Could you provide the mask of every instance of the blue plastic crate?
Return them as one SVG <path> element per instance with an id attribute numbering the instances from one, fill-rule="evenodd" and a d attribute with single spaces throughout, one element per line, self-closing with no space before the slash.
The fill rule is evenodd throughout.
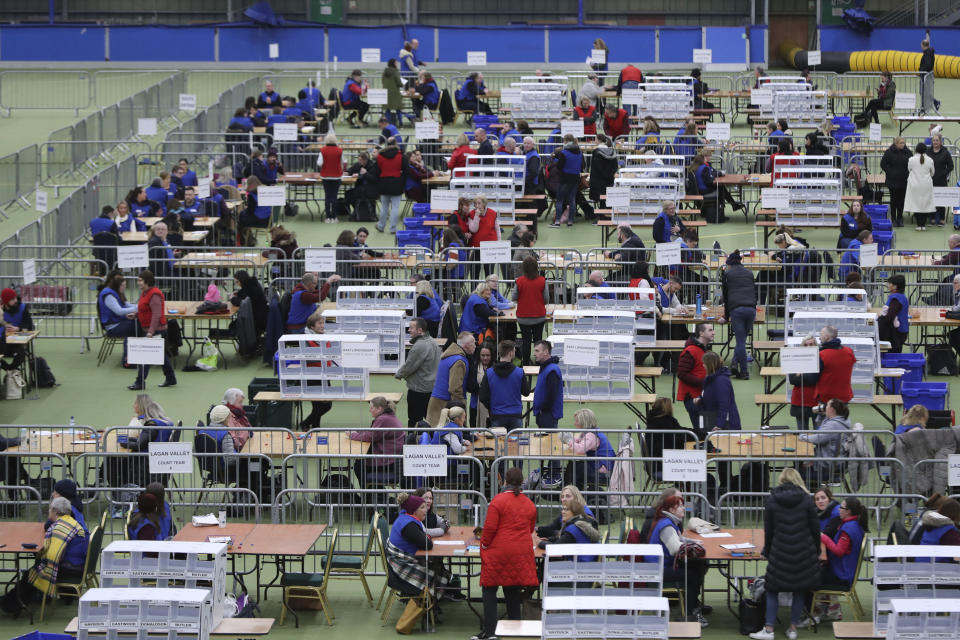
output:
<path id="1" fill-rule="evenodd" d="M 425 218 L 417 216 L 412 216 L 404 218 L 403 222 L 405 229 L 410 230 L 421 230 L 424 228 L 423 225 Z"/>
<path id="2" fill-rule="evenodd" d="M 427 249 L 431 249 L 431 236 L 430 231 L 419 230 L 398 230 L 396 233 L 396 243 L 400 250 L 400 255 L 405 255 L 404 247 L 413 246 L 423 247 Z"/>
<path id="3" fill-rule="evenodd" d="M 906 370 L 902 378 L 884 378 L 884 386 L 887 393 L 900 393 L 902 383 L 917 383 L 922 382 L 926 361 L 925 355 L 921 353 L 886 353 L 881 355 L 881 365 L 885 368 L 900 368 Z"/>
<path id="4" fill-rule="evenodd" d="M 878 254 L 881 255 L 892 248 L 894 232 L 892 231 L 882 231 L 874 230 L 872 235 L 878 246 Z"/>
<path id="5" fill-rule="evenodd" d="M 874 232 L 879 231 L 892 231 L 893 227 L 891 221 L 885 218 L 877 218 L 875 219 L 871 219 L 873 230 Z"/>
<path id="6" fill-rule="evenodd" d="M 948 392 L 948 382 L 904 382 L 901 386 L 901 393 L 904 409 L 909 410 L 914 404 L 919 404 L 932 411 L 945 411 Z"/>
<path id="7" fill-rule="evenodd" d="M 15 640 L 75 640 L 74 636 L 67 634 L 52 633 L 36 630 L 12 639 Z"/>
<path id="8" fill-rule="evenodd" d="M 426 203 L 414 203 L 412 206 L 412 213 L 417 216 L 424 214 L 429 214 L 431 210 L 430 203 L 428 202 Z"/>
<path id="9" fill-rule="evenodd" d="M 865 212 L 872 217 L 877 216 L 886 218 L 888 213 L 888 205 L 878 204 L 865 204 L 863 207 Z"/>

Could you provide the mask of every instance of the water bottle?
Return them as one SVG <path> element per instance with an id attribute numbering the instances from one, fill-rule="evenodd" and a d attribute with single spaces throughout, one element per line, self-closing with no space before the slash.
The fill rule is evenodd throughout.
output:
<path id="1" fill-rule="evenodd" d="M 696 316 L 702 316 L 702 299 L 701 294 L 698 293 L 696 296 Z"/>
<path id="2" fill-rule="evenodd" d="M 75 421 L 75 417 L 74 416 L 70 416 L 69 421 L 69 425 L 70 427 L 74 427 L 76 423 Z"/>
<path id="3" fill-rule="evenodd" d="M 20 444 L 19 446 L 21 450 L 25 450 L 29 449 L 29 445 L 28 430 L 25 428 L 20 428 Z"/>

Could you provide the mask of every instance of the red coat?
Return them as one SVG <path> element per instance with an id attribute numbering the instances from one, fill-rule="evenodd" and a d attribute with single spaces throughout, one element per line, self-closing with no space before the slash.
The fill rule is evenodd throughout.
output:
<path id="1" fill-rule="evenodd" d="M 842 346 L 835 348 L 839 341 L 831 341 L 820 349 L 821 369 L 815 392 L 819 402 L 824 403 L 835 398 L 848 403 L 853 396 L 851 384 L 852 371 L 856 360 L 854 353 L 849 347 Z"/>
<path id="2" fill-rule="evenodd" d="M 471 247 L 479 247 L 481 241 L 495 241 L 499 240 L 499 231 L 496 212 L 492 209 L 488 208 L 485 214 L 479 218 L 479 226 L 477 232 L 472 235 L 470 242 Z M 476 210 L 470 210 L 470 218 L 473 219 L 478 217 Z"/>
<path id="3" fill-rule="evenodd" d="M 463 145 L 454 149 L 454 150 L 448 162 L 448 169 L 452 170 L 455 168 L 466 166 L 466 155 L 475 155 L 476 151 L 472 149 L 469 145 Z"/>
<path id="4" fill-rule="evenodd" d="M 523 494 L 515 495 L 511 489 L 500 493 L 489 503 L 481 541 L 481 571 L 480 584 L 484 587 L 507 586 L 536 586 L 540 583 L 537 576 L 532 537 L 536 521 L 536 508 L 532 501 Z"/>

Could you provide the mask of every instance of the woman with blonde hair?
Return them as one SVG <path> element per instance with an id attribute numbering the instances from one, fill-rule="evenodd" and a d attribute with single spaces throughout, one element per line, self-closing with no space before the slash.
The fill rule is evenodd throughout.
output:
<path id="1" fill-rule="evenodd" d="M 575 455 L 587 457 L 586 461 L 575 461 L 568 464 L 566 472 L 566 484 L 572 484 L 584 488 L 598 489 L 607 484 L 609 476 L 612 471 L 616 452 L 606 435 L 598 430 L 598 422 L 594 411 L 588 408 L 582 408 L 574 413 L 574 423 L 577 433 L 565 444 Z"/>
<path id="2" fill-rule="evenodd" d="M 447 163 L 448 169 L 452 171 L 453 169 L 466 166 L 466 155 L 476 155 L 476 150 L 472 149 L 470 145 L 470 141 L 466 133 L 460 133 L 456 140 L 455 147 Z"/>
<path id="3" fill-rule="evenodd" d="M 767 561 L 765 581 L 766 585 L 766 623 L 763 629 L 749 635 L 755 640 L 773 640 L 779 604 L 779 592 L 784 591 L 793 593 L 790 621 L 785 637 L 792 640 L 797 639 L 797 625 L 803 621 L 806 593 L 817 588 L 820 582 L 819 562 L 820 528 L 814 503 L 799 473 L 791 466 L 781 472 L 778 485 L 772 489 L 766 501 L 764 513 L 764 547 L 761 554 Z"/>
<path id="4" fill-rule="evenodd" d="M 442 316 L 442 303 L 429 280 L 419 280 L 415 286 L 416 302 L 416 316 L 425 320 L 427 324 L 430 336 L 435 337 L 438 335 L 439 327 Z"/>
<path id="5" fill-rule="evenodd" d="M 560 507 L 576 504 L 583 513 L 589 517 L 595 518 L 594 514 L 587 504 L 585 498 L 578 487 L 572 484 L 568 484 L 562 488 L 560 496 Z M 561 529 L 563 521 L 562 515 L 558 515 L 550 524 L 537 527 L 538 536 L 542 538 L 550 538 L 557 535 Z"/>
<path id="6" fill-rule="evenodd" d="M 925 429 L 929 418 L 929 412 L 927 408 L 920 404 L 915 404 L 906 412 L 895 431 L 895 435 L 904 433 L 916 429 Z"/>

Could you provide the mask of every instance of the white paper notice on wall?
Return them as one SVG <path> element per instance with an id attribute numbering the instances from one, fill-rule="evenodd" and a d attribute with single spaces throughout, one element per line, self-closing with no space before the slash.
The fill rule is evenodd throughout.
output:
<path id="1" fill-rule="evenodd" d="M 626 88 L 622 90 L 621 100 L 623 104 L 631 104 L 638 105 L 642 103 L 644 94 L 644 90 L 635 88 Z"/>
<path id="2" fill-rule="evenodd" d="M 26 285 L 33 284 L 36 280 L 36 260 L 32 258 L 23 260 L 22 265 L 23 284 Z"/>
<path id="3" fill-rule="evenodd" d="M 879 123 L 870 123 L 869 128 L 869 142 L 880 142 L 882 138 L 882 125 Z"/>
<path id="4" fill-rule="evenodd" d="M 604 64 L 607 62 L 606 57 L 606 49 L 591 49 L 590 57 L 593 63 L 598 64 Z"/>
<path id="5" fill-rule="evenodd" d="M 429 476 L 447 476 L 447 445 L 403 445 L 403 474 L 408 477 Z"/>
<path id="6" fill-rule="evenodd" d="M 584 137 L 584 124 L 583 120 L 560 120 L 561 130 L 561 135 L 564 136 L 570 134 L 577 138 L 581 138 Z"/>
<path id="7" fill-rule="evenodd" d="M 712 63 L 712 49 L 693 49 L 693 62 L 700 64 L 708 64 Z"/>
<path id="8" fill-rule="evenodd" d="M 342 366 L 348 368 L 354 368 L 373 369 L 379 366 L 380 358 L 379 354 L 380 348 L 379 342 L 375 340 L 366 340 L 368 341 L 348 342 L 342 342 L 341 346 Z"/>
<path id="9" fill-rule="evenodd" d="M 387 93 L 387 89 L 367 89 L 367 102 L 371 105 L 386 105 L 388 100 Z"/>
<path id="10" fill-rule="evenodd" d="M 273 139 L 276 141 L 296 141 L 298 136 L 297 125 L 294 123 L 278 123 L 273 125 Z"/>
<path id="11" fill-rule="evenodd" d="M 670 242 L 668 243 L 656 243 L 656 266 L 681 264 L 681 242 Z"/>
<path id="12" fill-rule="evenodd" d="M 505 104 L 513 104 L 520 103 L 522 99 L 522 89 L 518 88 L 503 88 L 501 91 L 500 103 Z"/>
<path id="13" fill-rule="evenodd" d="M 336 249 L 330 248 L 306 248 L 304 251 L 304 268 L 306 272 L 332 273 L 336 271 Z"/>
<path id="14" fill-rule="evenodd" d="M 156 336 L 155 337 L 127 338 L 127 360 L 129 364 L 142 365 L 162 365 L 164 360 L 164 348 L 165 342 L 162 337 Z"/>
<path id="15" fill-rule="evenodd" d="M 286 185 L 278 185 L 268 186 L 262 185 L 257 188 L 256 194 L 257 196 L 257 202 L 259 206 L 284 206 L 286 203 Z"/>
<path id="16" fill-rule="evenodd" d="M 916 93 L 905 93 L 897 92 L 895 95 L 895 101 L 894 108 L 897 110 L 916 110 Z"/>
<path id="17" fill-rule="evenodd" d="M 706 130 L 705 135 L 707 140 L 712 140 L 725 141 L 730 139 L 730 122 L 708 122 L 706 125 Z"/>
<path id="18" fill-rule="evenodd" d="M 467 51 L 467 66 L 485 66 L 487 63 L 487 51 Z"/>
<path id="19" fill-rule="evenodd" d="M 117 254 L 117 266 L 122 269 L 133 268 L 146 268 L 149 264 L 148 247 L 146 243 L 138 245 L 121 245 L 116 248 Z"/>
<path id="20" fill-rule="evenodd" d="M 366 63 L 379 63 L 380 61 L 381 52 L 379 48 L 361 48 L 361 62 Z"/>
<path id="21" fill-rule="evenodd" d="M 268 58 L 273 59 L 279 58 L 279 43 L 269 43 L 268 48 Z"/>
<path id="22" fill-rule="evenodd" d="M 662 453 L 662 474 L 664 482 L 706 482 L 707 477 L 706 466 L 706 450 L 676 450 L 664 449 Z"/>
<path id="23" fill-rule="evenodd" d="M 179 94 L 179 109 L 183 111 L 195 111 L 197 107 L 197 100 L 195 94 Z"/>
<path id="24" fill-rule="evenodd" d="M 786 375 L 793 374 L 798 374 L 815 373 L 819 372 L 819 348 L 815 346 L 807 347 L 781 347 L 780 352 L 781 372 Z"/>
<path id="25" fill-rule="evenodd" d="M 453 191 L 448 189 L 432 189 L 430 192 L 430 203 L 432 211 L 456 211 L 460 195 L 457 191 Z"/>
<path id="26" fill-rule="evenodd" d="M 860 261 L 859 263 L 861 267 L 875 267 L 878 263 L 878 246 L 875 242 L 870 244 L 863 244 L 860 248 Z"/>
<path id="27" fill-rule="evenodd" d="M 418 140 L 435 140 L 439 138 L 439 123 L 436 121 L 415 122 L 415 135 Z"/>
<path id="28" fill-rule="evenodd" d="M 152 136 L 157 134 L 157 118 L 138 118 L 137 125 L 137 135 L 142 136 Z"/>
<path id="29" fill-rule="evenodd" d="M 939 207 L 960 207 L 960 187 L 933 187 L 933 205 Z"/>
<path id="30" fill-rule="evenodd" d="M 204 199 L 210 197 L 210 190 L 211 178 L 198 178 L 198 182 L 196 190 L 196 194 L 198 198 Z"/>
<path id="31" fill-rule="evenodd" d="M 783 188 L 761 188 L 761 207 L 764 209 L 788 209 L 790 202 L 790 193 L 789 189 Z"/>
<path id="32" fill-rule="evenodd" d="M 807 53 L 807 66 L 813 66 L 820 65 L 822 59 L 821 55 L 821 51 L 817 50 L 809 50 Z"/>
<path id="33" fill-rule="evenodd" d="M 631 195 L 629 187 L 608 187 L 606 193 L 606 203 L 608 208 L 619 209 L 627 209 L 630 204 L 630 199 Z"/>
<path id="34" fill-rule="evenodd" d="M 948 454 L 948 486 L 955 486 L 960 485 L 960 454 Z"/>
<path id="35" fill-rule="evenodd" d="M 563 361 L 565 365 L 576 365 L 594 367 L 599 366 L 599 341 L 586 339 L 572 338 L 568 338 L 564 341 L 563 356 Z"/>
<path id="36" fill-rule="evenodd" d="M 37 190 L 35 196 L 35 207 L 36 211 L 44 213 L 48 211 L 48 195 L 46 191 L 41 190 Z"/>
<path id="37" fill-rule="evenodd" d="M 487 264 L 509 262 L 511 259 L 511 245 L 509 241 L 480 241 L 480 262 Z"/>
<path id="38" fill-rule="evenodd" d="M 193 442 L 150 442 L 148 446 L 149 464 L 149 474 L 192 474 L 194 470 L 193 457 Z"/>
<path id="39" fill-rule="evenodd" d="M 773 101 L 772 91 L 769 89 L 751 89 L 751 96 L 750 100 L 751 104 L 758 106 L 771 106 Z"/>

